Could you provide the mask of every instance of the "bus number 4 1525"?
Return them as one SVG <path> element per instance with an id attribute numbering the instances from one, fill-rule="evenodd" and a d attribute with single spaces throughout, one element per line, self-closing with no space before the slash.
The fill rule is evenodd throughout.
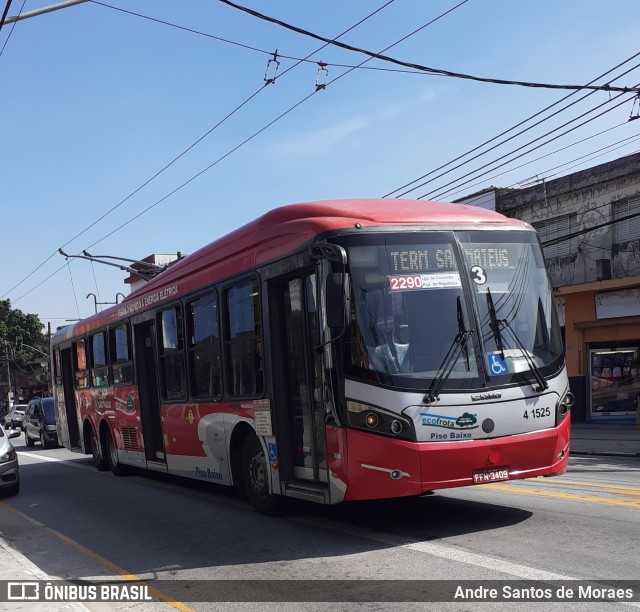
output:
<path id="1" fill-rule="evenodd" d="M 534 419 L 546 417 L 550 416 L 551 412 L 549 407 L 544 407 L 542 408 L 536 408 L 529 410 L 525 410 L 523 414 L 523 419 L 529 419 L 529 415 Z"/>

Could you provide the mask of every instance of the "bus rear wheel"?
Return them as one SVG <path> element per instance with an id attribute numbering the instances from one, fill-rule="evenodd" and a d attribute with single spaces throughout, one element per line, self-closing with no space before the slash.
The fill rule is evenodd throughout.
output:
<path id="1" fill-rule="evenodd" d="M 107 460 L 110 469 L 115 476 L 123 476 L 126 472 L 126 466 L 120 462 L 118 455 L 117 447 L 113 438 L 113 434 L 110 432 L 106 432 L 105 439 L 107 450 Z"/>
<path id="2" fill-rule="evenodd" d="M 102 447 L 98 438 L 94 430 L 92 428 L 91 435 L 91 449 L 93 461 L 94 465 L 98 471 L 106 471 L 109 467 L 106 459 L 104 455 Z"/>
<path id="3" fill-rule="evenodd" d="M 279 515 L 282 505 L 282 497 L 269 492 L 268 476 L 269 472 L 266 458 L 261 443 L 255 434 L 250 434 L 245 440 L 243 445 L 242 476 L 245 492 L 250 502 L 260 513 L 271 516 Z"/>

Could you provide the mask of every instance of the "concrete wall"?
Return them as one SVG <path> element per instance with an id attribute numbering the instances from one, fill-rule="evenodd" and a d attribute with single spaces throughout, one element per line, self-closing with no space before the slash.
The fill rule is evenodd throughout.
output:
<path id="1" fill-rule="evenodd" d="M 601 227 L 580 235 L 576 238 L 577 250 L 566 256 L 546 260 L 552 285 L 558 287 L 594 281 L 597 279 L 597 260 L 611 260 L 611 278 L 619 278 L 637 274 L 640 269 L 640 239 L 621 245 L 613 245 L 613 225 L 604 225 L 612 220 L 612 204 L 617 201 L 640 196 L 640 154 L 635 154 L 554 180 L 542 183 L 533 187 L 497 194 L 496 209 L 506 215 L 524 220 L 532 224 L 575 213 L 577 217 L 577 232 L 597 225 Z"/>

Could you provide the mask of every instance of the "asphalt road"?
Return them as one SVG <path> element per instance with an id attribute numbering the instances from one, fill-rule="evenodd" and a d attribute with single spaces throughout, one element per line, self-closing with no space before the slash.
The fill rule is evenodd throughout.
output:
<path id="1" fill-rule="evenodd" d="M 107 472 L 96 472 L 89 458 L 60 449 L 27 448 L 18 442 L 22 481 L 20 495 L 0 499 L 0 536 L 50 576 L 99 582 L 120 578 L 147 581 L 156 600 L 151 603 L 85 604 L 90 610 L 256 610 L 449 609 L 454 610 L 513 609 L 513 602 L 393 603 L 409 588 L 402 580 L 478 581 L 478 585 L 499 581 L 531 580 L 562 584 L 569 580 L 635 580 L 639 591 L 640 561 L 637 552 L 640 536 L 640 459 L 620 457 L 571 457 L 568 474 L 559 478 L 514 481 L 446 491 L 422 498 L 346 504 L 332 508 L 294 502 L 282 518 L 263 517 L 227 488 L 139 472 L 118 478 Z M 377 589 L 378 603 L 327 604 L 322 602 L 277 604 L 251 603 L 251 599 L 276 600 L 285 596 L 318 599 L 352 595 L 362 585 Z M 535 601 L 520 605 L 531 611 L 564 605 Z M 600 604 L 575 602 L 572 610 L 595 610 Z M 639 604 L 612 603 L 606 609 L 628 609 Z M 226 598 L 233 602 L 213 604 L 209 600 Z"/>

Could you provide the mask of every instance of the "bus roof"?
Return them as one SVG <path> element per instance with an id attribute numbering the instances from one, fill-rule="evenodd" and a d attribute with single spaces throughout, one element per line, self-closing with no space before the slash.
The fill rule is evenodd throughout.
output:
<path id="1" fill-rule="evenodd" d="M 364 227 L 404 226 L 474 228 L 482 225 L 503 228 L 523 228 L 528 226 L 521 221 L 509 218 L 493 211 L 461 204 L 395 199 L 344 199 L 292 204 L 276 208 L 187 256 L 129 295 L 119 304 L 59 331 L 56 336 L 76 335 L 136 313 L 165 300 L 191 292 L 197 288 L 276 259 L 311 243 L 315 237 L 324 232 L 353 228 L 358 224 Z"/>

